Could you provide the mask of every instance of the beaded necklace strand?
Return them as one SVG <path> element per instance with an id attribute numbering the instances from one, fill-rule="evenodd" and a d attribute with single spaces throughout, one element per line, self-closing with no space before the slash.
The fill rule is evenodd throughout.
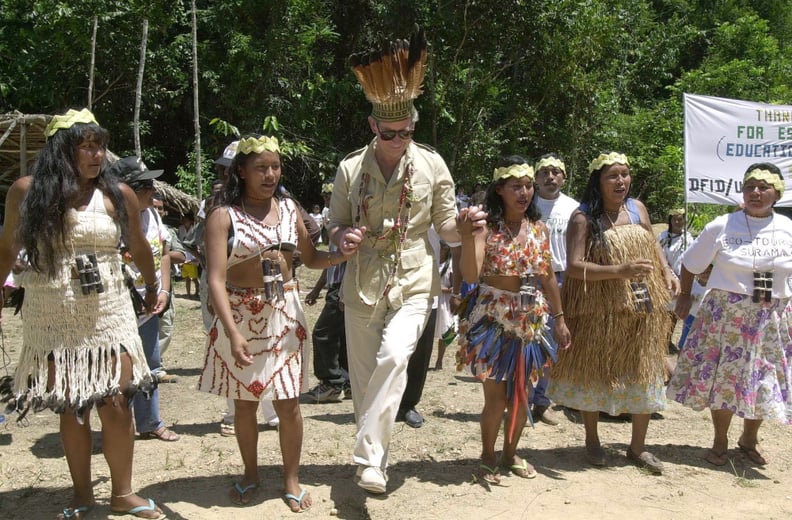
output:
<path id="1" fill-rule="evenodd" d="M 401 190 L 396 220 L 393 227 L 378 234 L 367 231 L 367 235 L 376 242 L 382 240 L 391 240 L 395 249 L 393 262 L 384 291 L 375 302 L 366 302 L 362 295 L 360 297 L 367 305 L 376 304 L 387 294 L 393 285 L 396 271 L 401 262 L 401 258 L 411 214 L 412 203 L 411 199 L 413 191 L 412 180 L 414 172 L 413 163 L 409 162 L 406 167 Z M 364 173 L 359 184 L 358 204 L 355 219 L 355 227 L 361 227 L 361 215 L 365 215 L 368 222 L 368 205 L 365 198 L 371 177 L 369 173 Z M 360 288 L 360 267 L 358 262 L 356 273 L 356 279 L 357 287 Z"/>

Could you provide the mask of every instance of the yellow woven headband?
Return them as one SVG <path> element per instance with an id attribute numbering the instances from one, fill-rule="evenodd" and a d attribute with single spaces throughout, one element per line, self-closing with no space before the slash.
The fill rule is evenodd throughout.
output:
<path id="1" fill-rule="evenodd" d="M 590 163 L 589 168 L 590 173 L 601 169 L 603 166 L 617 164 L 622 164 L 629 167 L 629 163 L 627 157 L 623 154 L 616 152 L 612 152 L 608 154 L 601 154 Z"/>
<path id="2" fill-rule="evenodd" d="M 333 191 L 334 185 L 332 182 L 330 182 L 323 184 L 321 189 L 321 193 L 325 194 L 334 192 Z"/>
<path id="3" fill-rule="evenodd" d="M 532 181 L 534 178 L 534 171 L 533 167 L 527 164 L 516 164 L 506 167 L 495 168 L 493 176 L 493 183 L 501 179 L 511 177 L 516 178 L 529 177 Z"/>
<path id="4" fill-rule="evenodd" d="M 763 181 L 772 186 L 778 192 L 779 198 L 783 196 L 785 189 L 785 181 L 777 175 L 768 170 L 756 168 L 757 169 L 750 170 L 744 177 L 743 182 L 753 179 L 760 181 Z"/>
<path id="5" fill-rule="evenodd" d="M 52 136 L 60 130 L 69 128 L 77 123 L 91 124 L 98 124 L 94 116 L 89 110 L 84 108 L 83 110 L 77 111 L 72 109 L 68 110 L 66 114 L 54 116 L 45 128 L 45 137 L 48 138 Z"/>
<path id="6" fill-rule="evenodd" d="M 677 208 L 670 210 L 668 213 L 669 216 L 678 216 L 685 215 L 685 209 L 683 208 Z"/>
<path id="7" fill-rule="evenodd" d="M 262 153 L 265 151 L 276 153 L 280 153 L 279 144 L 277 138 L 273 137 L 263 136 L 259 138 L 252 137 L 246 138 L 240 140 L 237 149 L 237 153 L 240 154 Z"/>
<path id="8" fill-rule="evenodd" d="M 566 171 L 564 162 L 559 159 L 555 157 L 545 157 L 535 164 L 535 171 L 538 172 L 543 168 L 555 167 L 561 170 L 566 177 Z"/>

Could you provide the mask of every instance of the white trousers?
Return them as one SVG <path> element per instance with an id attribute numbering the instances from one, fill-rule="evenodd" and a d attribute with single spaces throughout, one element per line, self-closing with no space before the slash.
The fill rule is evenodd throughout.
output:
<path id="1" fill-rule="evenodd" d="M 424 328 L 431 308 L 432 300 L 427 298 L 414 298 L 407 301 L 398 309 L 391 309 L 382 303 L 375 309 L 361 304 L 345 305 L 345 322 L 350 380 L 357 427 L 357 431 L 353 453 L 354 462 L 360 465 L 380 467 L 384 471 L 387 466 L 388 449 L 398 409 L 407 381 L 406 371 L 409 359 Z"/>

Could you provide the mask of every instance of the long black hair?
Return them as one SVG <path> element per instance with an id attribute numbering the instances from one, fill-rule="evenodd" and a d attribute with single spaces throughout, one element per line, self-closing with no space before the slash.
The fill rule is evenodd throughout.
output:
<path id="1" fill-rule="evenodd" d="M 222 206 L 228 206 L 241 203 L 245 187 L 244 181 L 239 174 L 239 169 L 247 165 L 247 161 L 259 154 L 253 153 L 237 153 L 234 157 L 229 167 L 226 181 L 223 188 L 218 194 L 213 209 Z M 281 193 L 282 177 L 282 173 L 273 197 L 279 199 L 284 195 Z M 258 134 L 254 134 L 243 138 L 253 138 L 257 139 L 263 136 Z M 279 152 L 278 153 L 279 157 L 282 157 Z"/>
<path id="2" fill-rule="evenodd" d="M 46 141 L 31 170 L 32 182 L 20 208 L 19 236 L 32 268 L 39 273 L 45 273 L 51 279 L 58 277 L 62 260 L 70 254 L 67 243 L 71 225 L 66 218 L 69 209 L 74 207 L 80 194 L 79 189 L 78 147 L 85 141 L 96 142 L 102 149 L 106 149 L 109 135 L 105 129 L 95 123 L 75 123 L 71 127 L 59 130 Z M 123 237 L 128 236 L 127 212 L 117 179 L 107 173 L 106 159 L 95 182 L 96 187 L 111 199 L 115 208 L 115 221 L 120 225 Z"/>
<path id="3" fill-rule="evenodd" d="M 503 199 L 496 191 L 498 187 L 504 185 L 508 180 L 508 178 L 502 178 L 490 184 L 486 192 L 485 205 L 488 212 L 487 222 L 491 228 L 498 226 L 503 217 L 504 212 Z M 496 164 L 496 168 L 506 167 L 523 164 L 532 165 L 527 159 L 519 155 L 511 155 L 500 158 Z M 536 203 L 536 190 L 524 214 L 532 224 L 541 219 L 541 213 Z"/>
<path id="4" fill-rule="evenodd" d="M 593 246 L 601 245 L 607 250 L 608 246 L 601 223 L 601 219 L 604 209 L 600 187 L 600 183 L 601 175 L 612 165 L 606 164 L 596 170 L 591 171 L 587 186 L 581 199 L 581 209 L 583 209 L 588 221 L 591 241 Z M 629 188 L 625 200 L 625 204 L 629 196 Z M 624 165 L 630 169 L 630 174 L 632 172 L 628 165 Z M 602 152 L 606 154 L 611 152 Z"/>

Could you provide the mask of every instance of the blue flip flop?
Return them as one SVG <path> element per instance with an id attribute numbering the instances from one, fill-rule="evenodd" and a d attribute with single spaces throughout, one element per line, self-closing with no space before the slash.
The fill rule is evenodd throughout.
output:
<path id="1" fill-rule="evenodd" d="M 79 514 L 81 517 L 86 514 L 91 510 L 91 506 L 80 506 L 72 508 L 68 507 L 63 509 L 62 513 L 63 519 L 68 519 L 77 518 Z"/>
<path id="2" fill-rule="evenodd" d="M 124 511 L 110 511 L 114 515 L 132 515 L 136 516 L 140 518 L 152 518 L 150 517 L 142 517 L 137 513 L 153 511 L 151 512 L 156 511 L 157 507 L 153 499 L 148 499 L 148 505 L 138 506 L 129 509 Z M 154 520 L 160 520 L 166 518 L 165 512 L 160 514 L 160 515 L 152 519 Z"/>
<path id="3" fill-rule="evenodd" d="M 289 493 L 284 493 L 283 499 L 292 512 L 297 513 L 302 513 L 309 510 L 310 506 L 306 508 L 303 508 L 302 502 L 307 492 L 306 490 L 302 490 L 299 497 L 293 494 Z M 290 500 L 297 502 L 299 509 L 295 510 L 291 508 Z"/>
<path id="4" fill-rule="evenodd" d="M 243 506 L 249 504 L 252 497 L 246 497 L 247 494 L 257 489 L 258 487 L 258 483 L 251 483 L 244 487 L 237 481 L 232 488 L 238 493 L 239 499 L 231 498 L 231 500 L 234 504 Z M 244 498 L 248 499 L 245 501 L 241 500 Z"/>

